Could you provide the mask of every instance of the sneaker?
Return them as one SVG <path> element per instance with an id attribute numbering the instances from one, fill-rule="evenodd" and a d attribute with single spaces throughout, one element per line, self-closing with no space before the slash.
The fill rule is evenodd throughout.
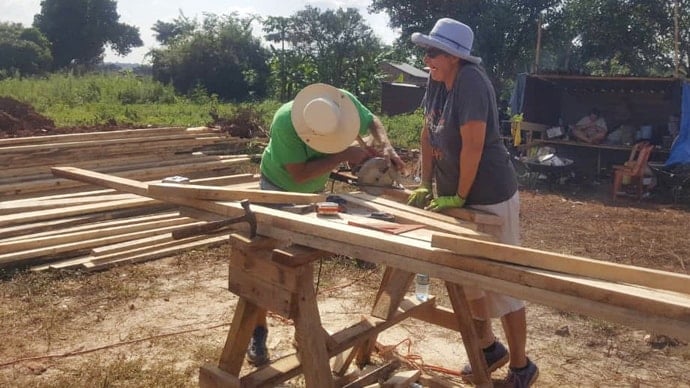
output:
<path id="1" fill-rule="evenodd" d="M 496 340 L 492 345 L 487 348 L 483 349 L 484 356 L 488 367 L 489 374 L 509 362 L 509 355 L 508 351 L 502 343 Z M 466 364 L 461 371 L 461 378 L 467 382 L 473 382 L 472 368 L 470 364 Z"/>
<path id="2" fill-rule="evenodd" d="M 260 326 L 256 326 L 255 328 L 246 353 L 246 358 L 249 363 L 257 367 L 268 363 L 269 359 L 268 351 L 266 345 L 268 331 L 266 327 Z"/>
<path id="3" fill-rule="evenodd" d="M 538 379 L 539 371 L 537 367 L 531 360 L 527 359 L 527 364 L 525 367 L 518 369 L 511 367 L 507 376 L 504 382 L 504 387 L 513 388 L 528 388 Z"/>

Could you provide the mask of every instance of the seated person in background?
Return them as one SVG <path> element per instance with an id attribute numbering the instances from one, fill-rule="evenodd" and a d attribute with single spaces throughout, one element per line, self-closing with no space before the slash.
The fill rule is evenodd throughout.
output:
<path id="1" fill-rule="evenodd" d="M 588 115 L 584 117 L 571 127 L 572 135 L 577 139 L 590 144 L 599 144 L 605 139 L 607 132 L 607 127 L 603 118 L 601 117 L 600 112 L 597 108 L 593 108 Z"/>

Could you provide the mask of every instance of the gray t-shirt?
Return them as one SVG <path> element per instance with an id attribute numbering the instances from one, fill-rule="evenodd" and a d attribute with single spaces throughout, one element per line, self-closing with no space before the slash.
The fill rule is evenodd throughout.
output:
<path id="1" fill-rule="evenodd" d="M 426 122 L 428 123 L 434 168 L 434 176 L 439 196 L 456 195 L 459 178 L 459 157 L 462 146 L 462 139 L 460 135 L 460 127 L 470 121 L 482 121 L 487 123 L 484 146 L 476 177 L 466 201 L 466 205 L 479 204 L 485 205 L 498 203 L 508 200 L 517 190 L 517 178 L 507 150 L 500 137 L 498 114 L 494 90 L 484 70 L 480 66 L 468 63 L 463 66 L 458 74 L 451 92 L 447 92 L 444 83 L 430 80 L 427 86 L 427 91 L 423 102 Z"/>

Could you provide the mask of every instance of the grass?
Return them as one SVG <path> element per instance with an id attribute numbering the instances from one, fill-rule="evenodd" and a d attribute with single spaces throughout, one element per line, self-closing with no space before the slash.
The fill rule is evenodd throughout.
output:
<path id="1" fill-rule="evenodd" d="M 151 76 L 142 76 L 127 72 L 103 74 L 89 74 L 82 76 L 60 73 L 51 74 L 46 77 L 18 78 L 9 78 L 0 81 L 0 96 L 7 96 L 29 104 L 39 113 L 53 120 L 57 127 L 116 125 L 125 127 L 168 126 L 183 126 L 192 127 L 210 125 L 214 122 L 213 116 L 243 123 L 255 123 L 268 131 L 274 114 L 282 102 L 270 100 L 248 103 L 228 103 L 220 101 L 213 95 L 209 95 L 203 90 L 195 90 L 188 96 L 179 95 L 172 87 L 153 80 Z M 381 116 L 382 121 L 388 130 L 391 141 L 396 146 L 417 149 L 422 120 L 420 112 L 407 115 Z"/>

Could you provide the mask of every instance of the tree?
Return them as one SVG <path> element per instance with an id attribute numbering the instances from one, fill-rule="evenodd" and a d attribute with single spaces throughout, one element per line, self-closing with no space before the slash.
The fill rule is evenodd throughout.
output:
<path id="1" fill-rule="evenodd" d="M 152 59 L 153 77 L 162 82 L 170 83 L 180 92 L 189 94 L 200 88 L 209 93 L 213 93 L 224 99 L 238 101 L 264 98 L 266 94 L 269 71 L 268 67 L 269 53 L 261 45 L 259 39 L 252 36 L 251 22 L 253 18 L 240 18 L 235 13 L 225 16 L 207 14 L 201 24 L 181 16 L 170 23 L 158 21 L 153 28 L 163 47 L 148 52 Z"/>
<path id="2" fill-rule="evenodd" d="M 23 28 L 22 24 L 4 23 L 0 23 L 0 78 L 3 78 L 2 74 L 8 75 L 12 75 L 16 73 L 20 75 L 27 75 L 38 74 L 48 70 L 52 62 L 52 58 L 50 52 L 50 44 L 46 38 L 37 30 L 33 28 Z"/>
<path id="3" fill-rule="evenodd" d="M 371 28 L 367 26 L 358 10 L 354 8 L 321 11 L 319 8 L 308 6 L 288 18 L 280 17 L 269 17 L 264 22 L 265 40 L 280 45 L 280 50 L 273 46 L 272 76 L 278 86 L 276 95 L 283 100 L 290 98 L 303 87 L 313 82 L 323 82 L 347 89 L 359 97 L 365 103 L 375 101 L 380 89 L 379 80 L 379 67 L 384 49 L 379 39 L 375 37 Z"/>
<path id="4" fill-rule="evenodd" d="M 651 2 L 624 0 L 567 0 L 563 3 L 561 20 L 567 20 L 561 34 L 563 40 L 554 39 L 556 47 L 571 46 L 571 55 L 568 63 L 560 63 L 559 68 L 580 69 L 589 74 L 612 75 L 660 75 L 665 76 L 673 74 L 674 6 L 675 0 L 668 0 Z M 681 36 L 680 42 L 686 42 L 681 54 L 683 64 L 687 69 L 688 59 L 687 41 L 690 36 L 690 18 L 686 12 L 681 12 L 679 19 Z M 686 9 L 689 4 L 688 0 L 678 0 L 680 9 Z"/>
<path id="5" fill-rule="evenodd" d="M 102 61 L 106 45 L 110 46 L 114 51 L 121 55 L 127 55 L 133 47 L 139 47 L 143 45 L 138 28 L 127 24 L 119 23 L 119 15 L 117 11 L 117 3 L 113 0 L 42 0 L 41 5 L 41 13 L 34 16 L 34 27 L 38 28 L 51 42 L 54 68 L 62 68 L 73 63 L 89 65 L 93 65 Z"/>
<path id="6" fill-rule="evenodd" d="M 192 34 L 197 27 L 196 21 L 188 19 L 184 14 L 180 13 L 180 16 L 171 22 L 166 22 L 158 20 L 151 29 L 156 33 L 155 38 L 163 45 L 169 45 L 175 40 L 179 38 L 183 39 Z"/>
<path id="7" fill-rule="evenodd" d="M 394 0 L 373 0 L 370 9 L 374 11 L 386 11 L 390 18 L 390 24 L 395 27 L 400 27 L 402 32 L 397 44 L 408 53 L 408 57 L 421 61 L 421 50 L 416 49 L 409 39 L 414 32 L 428 33 L 439 18 L 448 17 L 461 21 L 471 27 L 475 33 L 475 39 L 473 47 L 473 54 L 480 57 L 492 80 L 497 91 L 505 91 L 504 84 L 519 72 L 528 71 L 534 61 L 534 51 L 537 29 L 537 20 L 542 12 L 555 9 L 559 4 L 560 0 L 469 0 L 460 2 L 451 0 L 431 0 L 415 2 L 401 2 Z"/>

